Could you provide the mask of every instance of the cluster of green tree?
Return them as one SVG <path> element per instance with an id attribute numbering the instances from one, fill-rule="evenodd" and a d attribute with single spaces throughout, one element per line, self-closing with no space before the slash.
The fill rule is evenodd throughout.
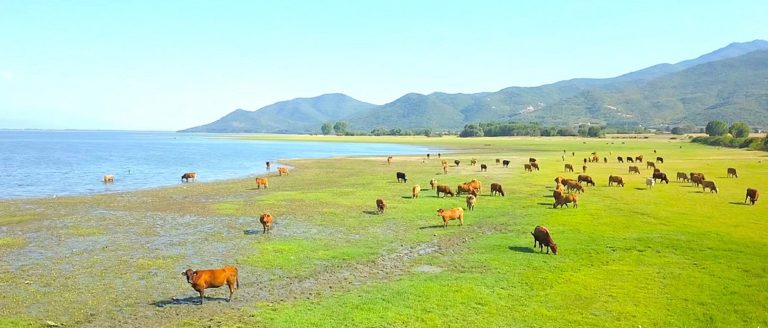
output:
<path id="1" fill-rule="evenodd" d="M 539 123 L 524 123 L 523 122 L 494 122 L 471 124 L 465 125 L 463 130 L 459 134 L 460 137 L 474 137 L 519 136 L 571 136 L 594 137 L 602 137 L 605 133 L 605 127 L 585 124 L 580 125 L 576 128 L 565 127 L 561 128 L 543 126 Z"/>
<path id="2" fill-rule="evenodd" d="M 706 137 L 697 137 L 692 139 L 692 142 L 695 142 L 709 145 L 736 148 L 748 148 L 754 150 L 759 150 L 768 151 L 768 134 L 765 138 L 755 137 L 749 137 L 751 129 L 748 125 L 742 122 L 736 122 L 730 125 L 722 121 L 717 120 L 710 121 L 704 129 L 708 136 Z"/>
<path id="3" fill-rule="evenodd" d="M 428 137 L 433 136 L 438 136 L 452 133 L 455 134 L 455 132 L 449 132 L 433 133 L 432 129 L 427 128 L 417 129 L 408 129 L 394 128 L 388 130 L 384 128 L 375 128 L 369 132 L 349 130 L 349 124 L 345 121 L 340 121 L 336 122 L 326 122 L 321 127 L 322 134 L 327 135 L 335 134 L 336 135 L 359 136 L 371 135 L 376 136 L 410 136 L 423 135 Z"/>
<path id="4" fill-rule="evenodd" d="M 345 121 L 340 121 L 336 122 L 328 122 L 324 123 L 321 127 L 322 134 L 325 135 L 335 134 L 338 135 L 344 135 L 348 134 L 348 123 Z"/>

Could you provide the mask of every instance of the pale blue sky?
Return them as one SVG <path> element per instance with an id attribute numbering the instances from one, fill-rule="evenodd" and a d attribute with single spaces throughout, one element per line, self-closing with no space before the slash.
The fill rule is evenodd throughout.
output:
<path id="1" fill-rule="evenodd" d="M 497 90 L 511 86 L 535 86 L 578 77 L 611 77 L 663 62 L 681 62 L 736 42 L 768 38 L 768 1 L 444 1 L 60 1 L 0 0 L 0 128 L 50 128 L 176 130 L 211 122 L 238 108 L 254 110 L 278 101 L 338 92 L 375 104 L 388 103 L 408 92 L 429 93 L 433 92 L 466 93 Z"/>

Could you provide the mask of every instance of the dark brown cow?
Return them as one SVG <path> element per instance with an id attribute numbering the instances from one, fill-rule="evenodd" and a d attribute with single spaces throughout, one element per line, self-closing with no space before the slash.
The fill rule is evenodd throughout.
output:
<path id="1" fill-rule="evenodd" d="M 747 188 L 745 200 L 745 204 L 747 201 L 748 198 L 753 206 L 757 201 L 759 197 L 759 193 L 758 190 L 751 188 Z"/>
<path id="2" fill-rule="evenodd" d="M 635 173 L 640 174 L 640 171 L 638 167 L 636 166 L 629 166 L 629 169 L 628 174 L 630 174 L 634 172 Z"/>
<path id="3" fill-rule="evenodd" d="M 647 162 L 647 167 L 645 168 L 652 168 L 650 167 L 656 168 L 655 163 L 650 161 Z"/>
<path id="4" fill-rule="evenodd" d="M 573 172 L 574 170 L 572 165 L 570 164 L 565 164 L 564 167 L 565 172 Z"/>
<path id="5" fill-rule="evenodd" d="M 447 228 L 448 221 L 453 220 L 458 220 L 463 227 L 463 217 L 464 213 L 462 208 L 454 208 L 449 210 L 439 209 L 437 211 L 437 215 L 442 217 L 444 224 L 444 228 Z"/>
<path id="6" fill-rule="evenodd" d="M 487 172 L 487 165 L 485 164 L 480 164 L 480 169 L 482 173 L 484 171 Z"/>
<path id="7" fill-rule="evenodd" d="M 509 166 L 510 162 L 509 160 L 503 160 L 502 163 L 505 168 Z"/>
<path id="8" fill-rule="evenodd" d="M 196 179 L 196 173 L 194 172 L 186 172 L 188 173 L 184 173 L 181 177 L 181 181 L 184 182 L 189 182 L 190 180 L 195 181 Z"/>
<path id="9" fill-rule="evenodd" d="M 677 172 L 677 181 L 682 181 L 686 182 L 690 181 L 690 180 L 687 174 L 683 172 Z"/>
<path id="10" fill-rule="evenodd" d="M 570 192 L 571 191 L 575 190 L 581 193 L 581 192 L 585 192 L 585 191 L 582 185 L 579 183 L 572 180 L 570 181 L 569 181 L 565 184 L 566 190 Z"/>
<path id="11" fill-rule="evenodd" d="M 614 176 L 610 175 L 609 178 L 609 186 L 612 186 L 613 183 L 615 183 L 620 186 L 623 187 L 624 187 L 624 185 L 623 178 L 619 176 Z"/>
<path id="12" fill-rule="evenodd" d="M 208 288 L 217 288 L 226 284 L 229 288 L 230 294 L 228 301 L 231 302 L 234 291 L 239 288 L 238 269 L 233 266 L 226 266 L 220 269 L 196 270 L 188 269 L 181 273 L 187 280 L 195 291 L 199 292 L 201 305 L 204 301 L 204 290 Z"/>
<path id="13" fill-rule="evenodd" d="M 642 163 L 643 161 L 644 156 L 642 155 L 638 155 L 640 156 L 635 157 L 635 161 L 639 163 Z"/>
<path id="14" fill-rule="evenodd" d="M 407 183 L 407 178 L 405 173 L 403 172 L 396 172 L 396 176 L 397 182 L 400 182 Z"/>
<path id="15" fill-rule="evenodd" d="M 709 188 L 711 193 L 712 192 L 718 193 L 718 190 L 714 182 L 712 181 L 705 180 L 701 182 L 701 184 L 704 192 L 708 188 Z"/>
<path id="16" fill-rule="evenodd" d="M 533 163 L 537 161 L 536 158 L 529 158 L 529 163 Z"/>
<path id="17" fill-rule="evenodd" d="M 663 164 L 664 163 L 664 159 L 661 157 L 656 157 L 656 162 Z"/>
<path id="18" fill-rule="evenodd" d="M 260 216 L 259 220 L 263 227 L 263 232 L 264 234 L 271 230 L 272 228 L 273 221 L 273 217 L 270 213 L 265 213 Z"/>
<path id="19" fill-rule="evenodd" d="M 531 167 L 536 170 L 538 171 L 540 170 L 539 167 L 538 163 L 534 162 L 533 162 L 529 164 L 531 165 Z"/>
<path id="20" fill-rule="evenodd" d="M 524 164 L 525 173 L 526 172 L 532 172 L 532 168 L 531 164 Z"/>
<path id="21" fill-rule="evenodd" d="M 537 245 L 537 241 L 540 248 L 540 253 L 543 252 L 543 247 L 546 246 L 547 248 L 547 254 L 549 254 L 549 250 L 552 249 L 553 254 L 557 255 L 557 249 L 558 251 L 557 245 L 553 240 L 547 228 L 543 226 L 536 226 L 533 232 L 531 232 L 534 239 L 534 250 Z"/>
<path id="22" fill-rule="evenodd" d="M 617 160 L 619 163 L 624 163 L 624 161 L 623 157 L 619 156 L 618 155 Z"/>
<path id="23" fill-rule="evenodd" d="M 701 173 L 692 173 L 694 172 L 690 173 L 690 181 L 696 186 L 698 186 L 702 184 L 702 180 L 703 182 L 705 179 L 704 175 Z"/>
<path id="24" fill-rule="evenodd" d="M 502 163 L 501 162 L 501 159 L 497 158 L 496 160 L 495 158 L 495 163 L 498 164 Z"/>
<path id="25" fill-rule="evenodd" d="M 584 165 L 582 167 L 582 173 L 586 173 L 587 167 L 588 166 Z"/>
<path id="26" fill-rule="evenodd" d="M 460 160 L 454 160 L 454 163 L 457 168 L 460 164 Z"/>
<path id="27" fill-rule="evenodd" d="M 450 187 L 446 185 L 437 185 L 436 189 L 437 195 L 438 198 L 440 195 L 440 193 L 443 193 L 443 197 L 444 197 L 449 194 L 450 194 L 453 198 L 454 194 Z"/>
<path id="28" fill-rule="evenodd" d="M 505 194 L 503 190 L 502 185 L 498 183 L 492 183 L 490 187 L 491 191 L 491 195 L 500 194 L 501 196 L 505 196 Z"/>
<path id="29" fill-rule="evenodd" d="M 592 178 L 588 175 L 579 175 L 577 179 L 578 182 L 584 182 L 589 185 L 594 186 L 595 186 L 595 184 Z"/>
<path id="30" fill-rule="evenodd" d="M 733 176 L 733 177 L 738 178 L 737 172 L 735 168 L 727 168 L 727 177 L 729 177 L 729 178 Z"/>
<path id="31" fill-rule="evenodd" d="M 626 160 L 629 163 L 634 163 L 634 159 L 632 157 L 628 156 L 627 155 Z"/>
<path id="32" fill-rule="evenodd" d="M 669 181 L 666 174 L 661 172 L 657 172 L 653 173 L 652 177 L 655 183 L 655 180 L 661 180 L 661 181 L 666 183 L 667 185 L 669 182 Z"/>
<path id="33" fill-rule="evenodd" d="M 376 201 L 376 205 L 378 214 L 383 214 L 386 208 L 386 204 L 383 199 L 377 199 Z"/>

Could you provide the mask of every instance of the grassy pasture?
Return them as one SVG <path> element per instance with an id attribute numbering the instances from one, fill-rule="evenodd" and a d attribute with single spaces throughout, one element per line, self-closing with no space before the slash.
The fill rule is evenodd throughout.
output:
<path id="1" fill-rule="evenodd" d="M 47 320 L 72 326 L 117 326 L 410 327 L 433 326 L 461 327 L 536 326 L 713 326 L 746 327 L 768 326 L 768 241 L 768 212 L 763 199 L 754 206 L 742 205 L 747 186 L 768 191 L 768 158 L 765 153 L 716 148 L 666 139 L 486 138 L 475 139 L 402 137 L 354 138 L 277 136 L 268 138 L 426 144 L 441 150 L 451 166 L 445 176 L 436 157 L 396 156 L 389 166 L 383 157 L 280 161 L 294 168 L 288 176 L 270 176 L 270 189 L 256 190 L 252 179 L 195 184 L 126 193 L 52 199 L 0 201 L 0 326 L 40 326 Z M 196 295 L 179 274 L 183 269 L 215 267 L 233 263 L 241 269 L 241 287 L 231 304 L 219 300 L 227 295 L 225 290 L 208 290 L 209 301 L 202 307 L 193 304 Z M 575 177 L 578 173 L 563 173 L 564 162 L 578 169 L 593 150 L 610 162 L 588 163 L 587 173 L 598 183 L 580 196 L 578 208 L 552 209 L 553 177 Z M 465 206 L 464 197 L 439 198 L 428 188 L 431 177 L 452 187 L 476 177 L 484 186 L 475 211 L 466 211 L 464 227 L 453 221 L 444 229 L 435 209 Z M 647 189 L 643 180 L 652 172 L 639 163 L 642 175 L 627 175 L 628 164 L 616 163 L 616 156 L 642 156 L 649 160 L 662 155 L 665 164 L 657 164 L 673 181 Z M 535 251 L 530 233 L 537 224 L 548 226 L 561 251 L 556 257 Z M 702 172 L 721 189 L 716 195 L 674 180 L 675 172 Z M 262 235 L 257 215 L 269 210 L 277 219 L 272 234 Z M 539 159 L 540 172 L 523 173 L 523 165 L 530 156 Z M 488 196 L 490 183 L 502 183 L 507 197 Z M 607 176 L 624 176 L 626 187 L 607 187 Z M 384 198 L 389 206 L 383 216 L 375 213 L 375 199 Z M 488 173 L 468 165 L 472 157 L 489 166 Z M 739 179 L 726 178 L 726 167 L 737 167 Z M 423 188 L 419 199 L 409 197 L 414 183 Z M 408 183 L 396 183 L 396 171 L 407 172 Z M 495 163 L 496 158 L 511 160 L 509 169 Z"/>

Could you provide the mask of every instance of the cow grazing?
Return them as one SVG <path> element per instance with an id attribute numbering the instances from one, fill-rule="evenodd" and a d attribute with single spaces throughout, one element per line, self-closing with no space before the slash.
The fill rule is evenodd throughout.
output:
<path id="1" fill-rule="evenodd" d="M 396 172 L 397 183 L 398 182 L 408 183 L 407 182 L 407 178 L 405 173 L 403 172 Z"/>
<path id="2" fill-rule="evenodd" d="M 260 216 L 259 221 L 262 225 L 263 227 L 263 232 L 264 234 L 271 230 L 272 228 L 273 221 L 273 217 L 270 213 L 265 213 Z"/>
<path id="3" fill-rule="evenodd" d="M 466 197 L 467 210 L 474 210 L 475 205 L 476 203 L 477 197 L 473 195 L 470 195 Z"/>
<path id="4" fill-rule="evenodd" d="M 552 250 L 553 254 L 557 255 L 558 248 L 556 244 L 551 237 L 550 233 L 546 227 L 542 226 L 536 226 L 534 230 L 531 234 L 534 239 L 534 251 L 537 246 L 537 242 L 540 249 L 540 253 L 543 252 L 543 247 L 546 246 L 547 248 L 547 254 L 549 254 L 549 250 Z"/>
<path id="5" fill-rule="evenodd" d="M 664 159 L 661 157 L 656 157 L 656 162 L 663 164 L 664 163 Z"/>
<path id="6" fill-rule="evenodd" d="M 632 157 L 628 156 L 627 155 L 626 160 L 629 163 L 634 163 L 634 159 Z"/>
<path id="7" fill-rule="evenodd" d="M 472 180 L 466 183 L 468 185 L 474 189 L 481 191 L 482 189 L 482 184 L 479 180 L 475 179 L 472 179 Z"/>
<path id="8" fill-rule="evenodd" d="M 505 194 L 503 190 L 502 185 L 498 183 L 492 183 L 490 187 L 491 191 L 491 195 L 500 194 L 501 196 L 505 196 Z"/>
<path id="9" fill-rule="evenodd" d="M 471 158 L 470 165 L 472 166 L 476 166 L 477 162 L 477 160 L 473 158 L 472 160 Z"/>
<path id="10" fill-rule="evenodd" d="M 419 194 L 421 190 L 421 189 L 420 185 L 414 185 L 412 188 L 412 197 L 413 199 L 418 198 Z"/>
<path id="11" fill-rule="evenodd" d="M 268 188 L 268 180 L 267 178 L 257 177 L 255 180 L 257 187 L 257 189 L 260 189 L 262 185 L 264 188 Z"/>
<path id="12" fill-rule="evenodd" d="M 748 198 L 753 206 L 757 201 L 759 197 L 759 193 L 758 190 L 751 188 L 747 188 L 745 200 L 744 202 L 746 203 L 747 201 Z"/>
<path id="13" fill-rule="evenodd" d="M 539 163 L 534 162 L 530 163 L 531 167 L 537 171 L 541 170 L 540 169 L 538 164 Z"/>
<path id="14" fill-rule="evenodd" d="M 573 172 L 574 170 L 572 165 L 570 164 L 565 164 L 564 167 L 564 171 L 567 172 Z"/>
<path id="15" fill-rule="evenodd" d="M 289 173 L 288 168 L 284 167 L 279 167 L 278 166 L 277 171 L 280 176 L 284 175 L 288 175 Z"/>
<path id="16" fill-rule="evenodd" d="M 502 164 L 503 166 L 503 167 L 507 168 L 509 166 L 510 162 L 509 160 L 503 160 Z"/>
<path id="17" fill-rule="evenodd" d="M 709 188 L 711 193 L 712 192 L 718 193 L 718 190 L 714 182 L 715 181 L 711 181 L 705 180 L 701 182 L 701 184 L 704 192 L 708 188 Z"/>
<path id="18" fill-rule="evenodd" d="M 484 171 L 487 172 L 487 165 L 485 164 L 480 164 L 480 169 L 482 173 Z"/>
<path id="19" fill-rule="evenodd" d="M 383 214 L 386 208 L 386 204 L 383 199 L 380 199 L 380 198 L 376 200 L 376 205 L 378 214 Z"/>
<path id="20" fill-rule="evenodd" d="M 650 177 L 649 177 L 645 179 L 645 183 L 648 188 L 653 188 L 654 184 L 655 186 L 655 182 L 654 178 Z"/>
<path id="21" fill-rule="evenodd" d="M 669 182 L 668 178 L 666 174 L 661 172 L 654 172 L 652 176 L 653 180 L 660 180 L 665 183 L 668 184 Z"/>
<path id="22" fill-rule="evenodd" d="M 650 161 L 647 161 L 647 167 L 645 168 L 652 168 L 650 167 L 656 168 L 655 163 Z"/>
<path id="23" fill-rule="evenodd" d="M 653 171 L 653 173 L 656 173 L 661 172 L 660 169 L 656 168 L 654 168 Z"/>
<path id="24" fill-rule="evenodd" d="M 449 195 L 453 197 L 454 195 L 453 191 L 451 190 L 449 186 L 445 185 L 437 185 L 436 189 L 437 195 L 438 198 L 440 195 L 440 193 L 443 193 L 443 197 Z"/>
<path id="25" fill-rule="evenodd" d="M 580 175 L 576 178 L 579 183 L 584 182 L 589 185 L 594 186 L 596 185 L 590 175 Z"/>
<path id="26" fill-rule="evenodd" d="M 190 180 L 195 181 L 196 179 L 196 173 L 194 172 L 186 172 L 188 173 L 184 173 L 181 177 L 181 181 L 184 182 L 189 182 Z"/>
<path id="27" fill-rule="evenodd" d="M 228 301 L 231 302 L 234 291 L 239 288 L 238 269 L 233 266 L 226 266 L 220 269 L 196 270 L 188 269 L 182 273 L 182 276 L 186 276 L 187 282 L 191 285 L 193 289 L 199 293 L 200 297 L 200 304 L 202 305 L 204 301 L 204 291 L 208 288 L 217 288 L 226 284 L 229 288 L 230 293 Z"/>
<path id="28" fill-rule="evenodd" d="M 635 157 L 635 161 L 639 163 L 642 163 L 643 161 L 644 156 L 642 155 Z"/>
<path id="29" fill-rule="evenodd" d="M 629 166 L 629 169 L 628 174 L 630 174 L 634 172 L 635 173 L 640 174 L 640 171 L 638 167 L 636 166 Z"/>
<path id="30" fill-rule="evenodd" d="M 464 183 L 466 184 L 461 184 L 457 185 L 457 187 L 456 196 L 460 196 L 462 192 L 469 194 L 470 193 L 475 189 L 470 186 L 471 185 Z"/>
<path id="31" fill-rule="evenodd" d="M 106 183 L 113 183 L 114 181 L 114 176 L 112 175 L 104 175 L 103 178 L 103 182 Z"/>
<path id="32" fill-rule="evenodd" d="M 690 181 L 690 180 L 687 174 L 683 172 L 677 172 L 677 181 L 682 181 L 686 182 Z"/>
<path id="33" fill-rule="evenodd" d="M 436 185 L 437 187 L 438 181 L 435 179 L 431 179 L 430 182 L 431 190 L 435 190 Z"/>
<path id="34" fill-rule="evenodd" d="M 460 160 L 454 160 L 454 163 L 457 168 L 460 164 Z"/>
<path id="35" fill-rule="evenodd" d="M 617 156 L 617 161 L 620 163 L 624 163 L 624 161 L 623 157 L 619 156 L 618 158 Z"/>
<path id="36" fill-rule="evenodd" d="M 526 172 L 532 172 L 532 168 L 531 164 L 524 164 L 525 173 Z"/>
<path id="37" fill-rule="evenodd" d="M 614 176 L 610 175 L 609 177 L 609 181 L 608 185 L 611 186 L 615 183 L 616 184 L 622 187 L 624 187 L 624 185 L 623 178 L 619 176 Z"/>
<path id="38" fill-rule="evenodd" d="M 444 228 L 447 228 L 448 221 L 455 220 L 459 220 L 461 226 L 463 226 L 463 219 L 464 213 L 462 208 L 454 208 L 449 210 L 439 209 L 437 211 L 437 215 L 442 217 L 444 224 Z"/>
<path id="39" fill-rule="evenodd" d="M 567 207 L 568 207 L 567 203 L 573 203 L 575 209 L 577 206 L 578 198 L 578 194 L 563 194 L 562 192 L 558 191 L 554 191 L 553 194 L 553 199 L 554 197 L 555 201 L 553 204 L 553 208 L 557 208 L 558 205 L 562 208 L 563 204 Z"/>
<path id="40" fill-rule="evenodd" d="M 574 190 L 575 190 L 581 193 L 585 191 L 582 185 L 576 181 L 570 180 L 571 181 L 567 181 L 565 185 L 567 191 L 570 192 Z"/>
<path id="41" fill-rule="evenodd" d="M 698 186 L 702 184 L 702 180 L 703 182 L 705 179 L 704 175 L 701 173 L 697 173 L 691 172 L 690 175 L 690 181 L 696 186 Z"/>
<path id="42" fill-rule="evenodd" d="M 727 168 L 727 177 L 733 177 L 738 178 L 737 172 L 735 168 Z"/>

